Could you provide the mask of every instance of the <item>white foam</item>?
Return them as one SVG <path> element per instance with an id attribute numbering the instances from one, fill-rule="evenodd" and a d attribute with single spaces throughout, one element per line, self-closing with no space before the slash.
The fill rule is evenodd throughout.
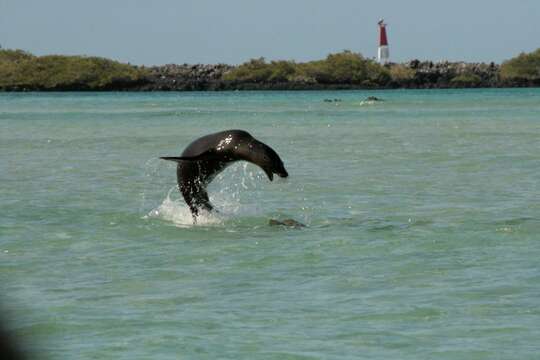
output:
<path id="1" fill-rule="evenodd" d="M 168 193 L 166 197 L 161 204 L 147 214 L 146 218 L 156 218 L 171 222 L 175 225 L 181 227 L 189 227 L 199 225 L 218 225 L 223 223 L 224 219 L 219 213 L 209 213 L 203 210 L 197 218 L 197 223 L 195 224 L 190 210 L 183 200 L 179 199 L 172 199 L 171 196 L 172 191 L 176 191 L 176 187 L 173 187 Z"/>
<path id="2" fill-rule="evenodd" d="M 378 102 L 374 100 L 364 100 L 359 103 L 360 106 L 373 105 L 374 105 Z"/>

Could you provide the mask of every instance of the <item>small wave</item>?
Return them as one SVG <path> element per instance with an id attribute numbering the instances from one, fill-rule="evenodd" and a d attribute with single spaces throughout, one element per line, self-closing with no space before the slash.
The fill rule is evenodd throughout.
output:
<path id="1" fill-rule="evenodd" d="M 498 226 L 517 226 L 530 222 L 536 222 L 539 220 L 532 217 L 517 217 L 515 218 L 511 218 L 493 221 L 493 225 L 494 224 Z"/>
<path id="2" fill-rule="evenodd" d="M 322 227 L 331 227 L 335 226 L 344 227 L 361 227 L 370 232 L 385 231 L 397 231 L 410 229 L 414 227 L 418 227 L 429 226 L 433 224 L 433 221 L 428 219 L 414 219 L 410 218 L 405 221 L 393 220 L 387 219 L 352 217 L 343 217 L 341 218 L 330 218 L 323 221 L 315 226 Z"/>

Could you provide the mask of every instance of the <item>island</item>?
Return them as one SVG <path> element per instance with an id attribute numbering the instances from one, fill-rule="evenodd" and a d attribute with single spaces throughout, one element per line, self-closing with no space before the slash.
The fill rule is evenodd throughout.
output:
<path id="1" fill-rule="evenodd" d="M 540 49 L 530 53 L 522 53 L 500 64 L 418 60 L 401 63 L 390 63 L 382 65 L 357 53 L 348 50 L 328 55 L 325 59 L 306 62 L 297 62 L 290 60 L 267 61 L 263 58 L 252 59 L 239 65 L 217 64 L 170 64 L 159 66 L 138 66 L 99 57 L 55 55 L 36 56 L 22 50 L 0 49 L 0 91 L 208 91 L 231 90 L 326 90 L 349 89 L 402 89 L 481 88 L 506 87 L 540 87 Z"/>

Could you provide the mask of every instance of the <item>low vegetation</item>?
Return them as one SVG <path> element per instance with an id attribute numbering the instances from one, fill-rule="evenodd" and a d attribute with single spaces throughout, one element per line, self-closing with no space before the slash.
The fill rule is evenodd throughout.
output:
<path id="1" fill-rule="evenodd" d="M 95 57 L 54 55 L 36 56 L 20 50 L 0 50 L 0 89 L 9 90 L 106 90 L 120 87 L 125 88 L 139 84 L 144 81 L 146 73 L 144 69 L 103 58 Z"/>
<path id="2" fill-rule="evenodd" d="M 390 81 L 390 75 L 389 70 L 370 59 L 365 58 L 360 54 L 347 51 L 328 55 L 327 59 L 302 63 L 297 63 L 293 61 L 276 61 L 266 62 L 264 58 L 253 59 L 238 66 L 224 75 L 223 80 L 236 82 L 269 83 L 286 83 L 290 82 L 312 84 L 322 84 L 367 85 L 371 84 L 384 85 Z"/>
<path id="3" fill-rule="evenodd" d="M 500 75 L 503 80 L 508 80 L 527 81 L 540 82 L 540 48 L 535 51 L 530 53 L 523 53 L 503 63 L 500 70 Z"/>
<path id="4" fill-rule="evenodd" d="M 390 75 L 393 82 L 399 83 L 404 82 L 408 82 L 412 81 L 415 77 L 415 70 L 409 67 L 405 66 L 401 64 L 396 64 L 390 67 Z"/>
<path id="5" fill-rule="evenodd" d="M 470 73 L 465 73 L 459 75 L 452 78 L 450 82 L 453 86 L 460 87 L 476 87 L 480 85 L 482 81 L 481 80 L 480 76 Z"/>
<path id="6" fill-rule="evenodd" d="M 375 61 L 348 50 L 328 55 L 325 59 L 299 63 L 292 61 L 267 61 L 263 58 L 252 59 L 238 66 L 232 66 L 224 64 L 210 65 L 172 64 L 148 68 L 135 66 L 99 57 L 52 55 L 36 56 L 20 50 L 0 50 L 0 90 L 22 91 L 29 90 L 216 90 L 321 89 L 388 88 L 448 88 L 463 87 L 540 86 L 540 49 L 528 54 L 523 53 L 499 65 L 493 63 L 437 62 L 413 60 L 406 63 L 381 65 Z"/>

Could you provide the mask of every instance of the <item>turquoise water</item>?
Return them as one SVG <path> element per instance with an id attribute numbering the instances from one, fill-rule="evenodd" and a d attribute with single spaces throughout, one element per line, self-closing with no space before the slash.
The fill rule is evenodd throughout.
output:
<path id="1" fill-rule="evenodd" d="M 540 354 L 540 89 L 509 90 L 169 93 L 68 93 L 0 94 L 0 275 L 3 309 L 9 328 L 35 353 L 55 359 L 533 359 Z M 176 189 L 175 165 L 157 158 L 166 155 L 178 155 L 189 142 L 206 133 L 240 127 L 274 148 L 282 157 L 291 177 L 270 182 L 258 167 L 241 163 L 229 168 L 210 185 L 209 194 L 220 215 L 207 215 L 196 226 Z M 268 226 L 269 218 L 293 218 L 309 226 L 299 229 Z M 387 101 L 371 104 L 361 101 L 372 94 Z M 340 98 L 340 103 L 325 103 L 324 98 Z"/>

